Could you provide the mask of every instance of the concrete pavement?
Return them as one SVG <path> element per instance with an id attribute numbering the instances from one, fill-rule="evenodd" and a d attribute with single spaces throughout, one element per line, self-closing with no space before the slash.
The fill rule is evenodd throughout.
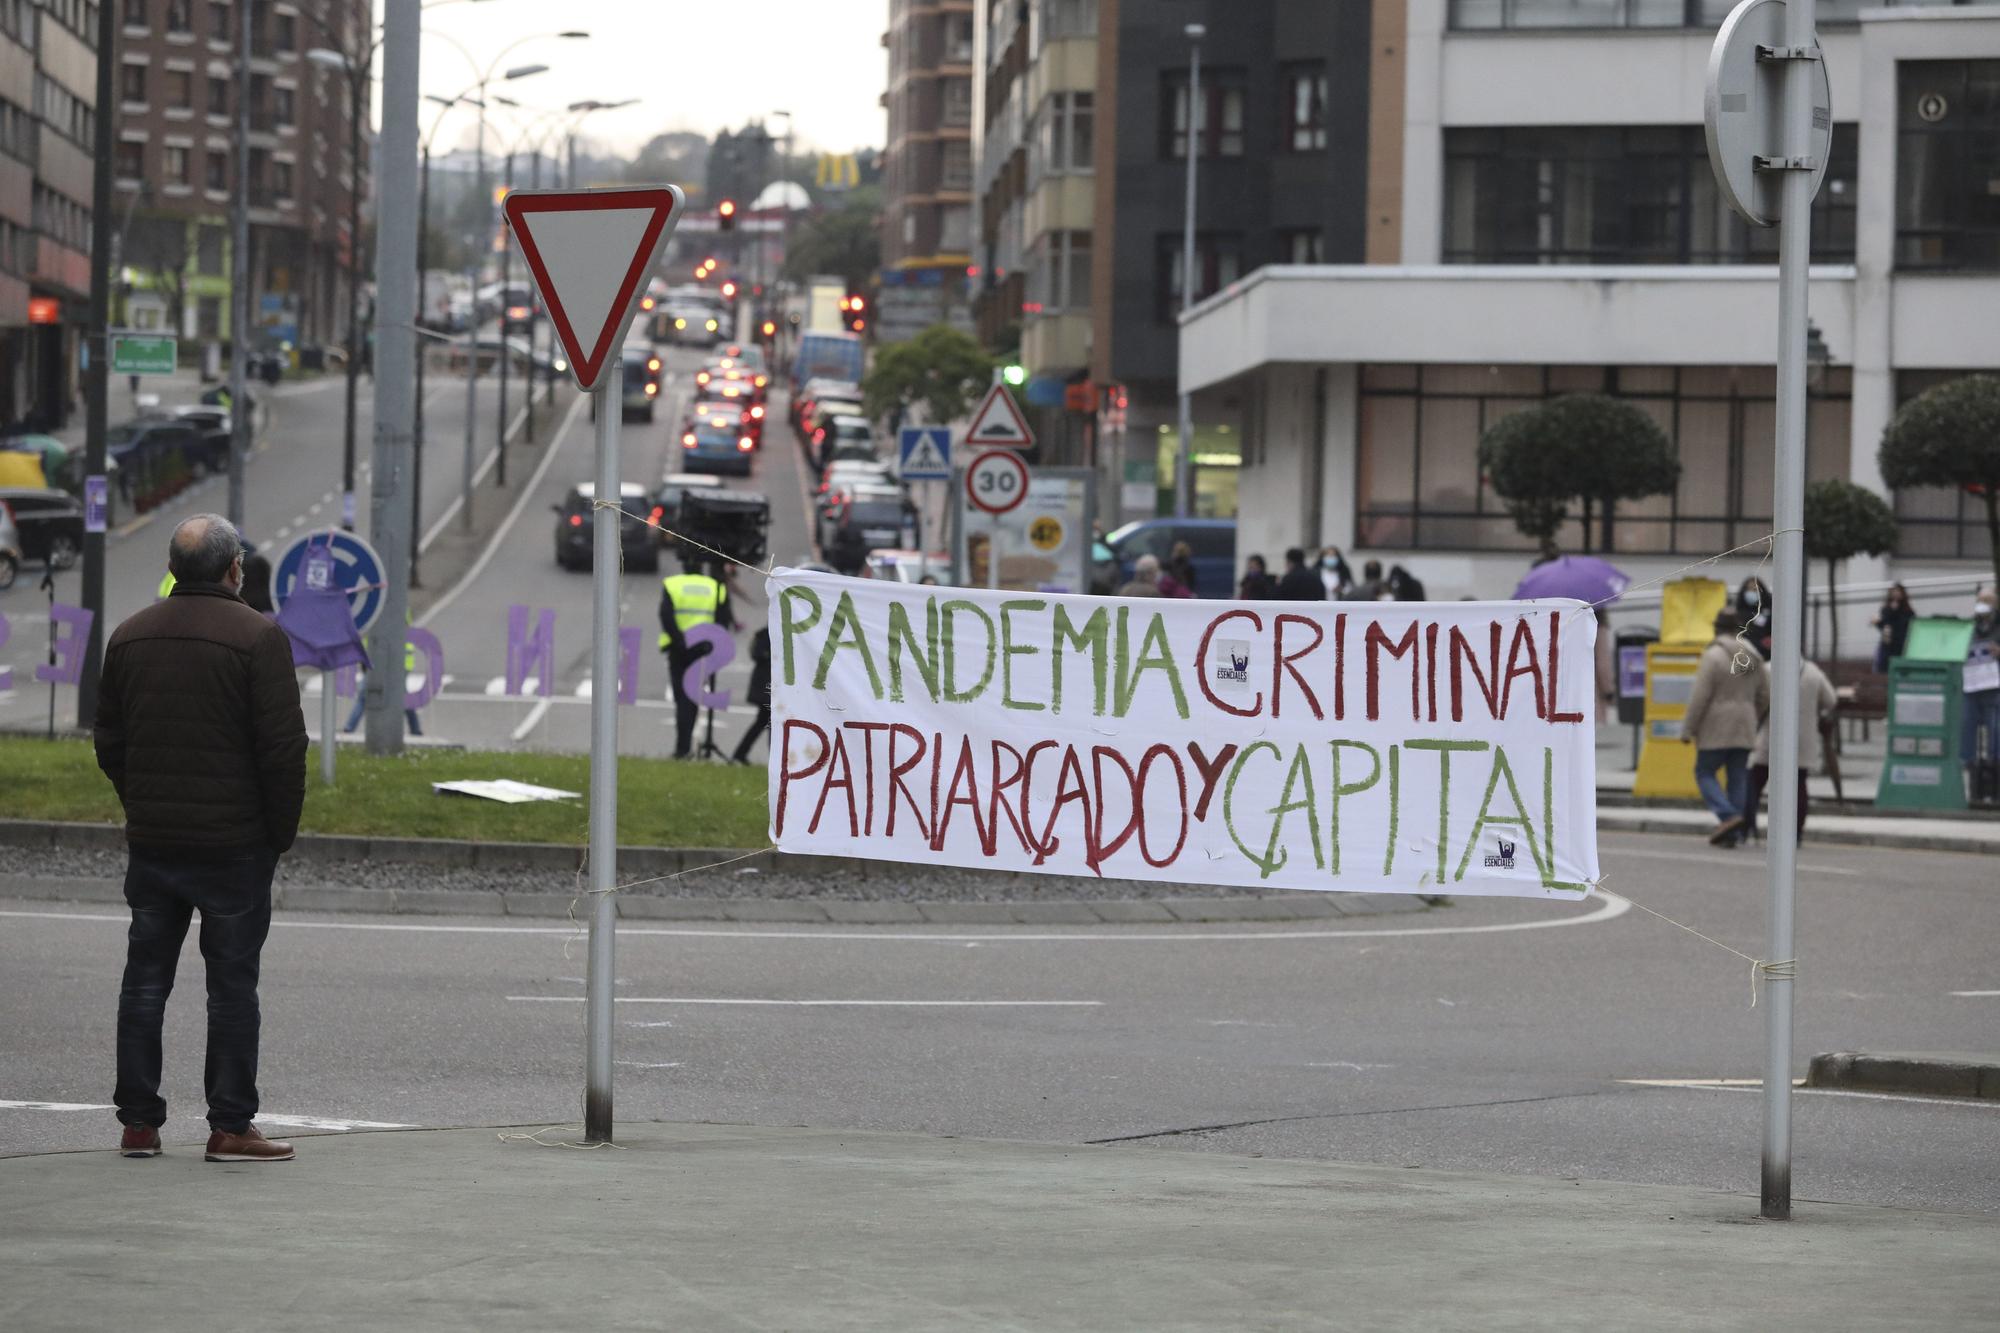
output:
<path id="1" fill-rule="evenodd" d="M 485 1330 L 494 1328 L 1583 1329 L 1960 1329 L 1992 1325 L 1991 1263 L 2000 1246 L 2000 1219 L 1869 1206 L 1802 1204 L 1791 1223 L 1757 1223 L 1754 1198 L 1694 1189 L 1172 1152 L 780 1127 L 624 1123 L 616 1148 L 547 1147 L 480 1128 L 304 1139 L 297 1162 L 247 1167 L 203 1164 L 198 1144 L 173 1144 L 163 1158 L 131 1162 L 105 1150 L 0 1160 L 0 1266 L 8 1275 L 0 1310 L 12 1327 L 52 1332 L 122 1327 Z M 540 1134 L 543 1143 L 574 1142 L 574 1128 Z"/>

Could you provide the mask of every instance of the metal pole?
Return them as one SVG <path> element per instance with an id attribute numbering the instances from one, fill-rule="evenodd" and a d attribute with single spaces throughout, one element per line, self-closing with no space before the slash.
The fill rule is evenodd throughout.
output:
<path id="1" fill-rule="evenodd" d="M 531 285 L 527 334 L 528 360 L 526 371 L 526 386 L 524 396 L 524 438 L 531 446 L 535 441 L 534 405 L 535 401 L 536 347 L 539 324 L 537 309 L 539 294 L 533 291 Z M 531 189 L 539 190 L 542 142 L 538 140 L 531 164 Z"/>
<path id="2" fill-rule="evenodd" d="M 85 377 L 85 472 L 92 477 L 105 475 L 109 380 L 109 322 L 112 277 L 110 228 L 100 225 L 93 230 L 90 302 L 85 345 L 89 356 Z M 97 17 L 96 119 L 94 129 L 93 216 L 101 221 L 109 215 L 115 186 L 113 177 L 115 70 L 118 21 L 111 5 L 101 5 Z M 78 725 L 87 730 L 94 725 L 105 635 L 105 533 L 87 530 L 83 538 L 82 601 L 92 615 L 78 695 Z"/>
<path id="3" fill-rule="evenodd" d="M 332 786 L 335 782 L 335 756 L 337 717 L 337 672 L 321 669 L 320 773 L 323 785 Z"/>
<path id="4" fill-rule="evenodd" d="M 479 114 L 477 119 L 475 188 L 478 194 L 480 223 L 469 251 L 468 268 L 472 301 L 471 321 L 467 337 L 467 381 L 462 472 L 462 523 L 468 533 L 473 529 L 474 459 L 476 444 L 476 386 L 479 366 L 478 337 L 479 330 L 478 291 L 481 252 L 490 234 L 490 222 L 485 213 L 486 182 L 483 156 L 486 88 L 483 82 L 479 87 Z"/>
<path id="5" fill-rule="evenodd" d="M 1197 194 L 1197 167 L 1203 122 L 1200 92 L 1200 51 L 1206 28 L 1199 24 L 1190 24 L 1185 31 L 1192 44 L 1188 95 L 1181 307 L 1183 314 L 1193 305 L 1195 278 L 1195 249 Z M 1191 397 L 1183 387 L 1178 401 L 1178 451 L 1175 478 L 1175 516 L 1187 517 L 1192 506 L 1192 418 Z"/>
<path id="6" fill-rule="evenodd" d="M 414 490 L 416 472 L 411 457 L 415 435 L 418 290 L 415 285 L 420 234 L 415 223 L 419 94 L 420 0 L 389 0 L 384 13 L 382 119 L 375 166 L 379 206 L 376 238 L 377 342 L 374 369 L 374 428 L 370 532 L 384 566 L 383 602 L 367 643 L 375 669 L 369 674 L 366 701 L 367 746 L 370 754 L 398 754 L 404 746 L 405 647 L 409 585 L 413 580 L 417 512 L 414 499 L 405 505 L 402 488 L 407 479 Z"/>
<path id="7" fill-rule="evenodd" d="M 419 218 L 417 242 L 417 275 L 418 329 L 413 342 L 414 351 L 413 458 L 411 472 L 411 537 L 409 561 L 409 587 L 421 588 L 419 568 L 422 521 L 421 499 L 426 428 L 425 413 L 426 371 L 428 352 L 423 333 L 423 320 L 426 313 L 428 268 L 428 220 L 430 181 L 430 146 L 427 140 L 422 145 L 419 194 Z M 385 55 L 385 77 L 390 64 Z"/>
<path id="8" fill-rule="evenodd" d="M 508 385 L 511 356 L 508 313 L 508 287 L 511 276 L 511 258 L 512 242 L 510 234 L 501 252 L 500 269 L 500 307 L 498 365 L 499 373 L 496 467 L 496 486 L 506 486 L 506 464 Z M 505 188 L 511 192 L 513 185 L 514 152 L 510 149 L 506 159 Z"/>
<path id="9" fill-rule="evenodd" d="M 252 324 L 249 202 L 251 161 L 250 70 L 253 54 L 253 6 L 239 3 L 240 43 L 236 89 L 236 152 L 235 185 L 232 198 L 231 287 L 231 347 L 230 391 L 232 436 L 229 464 L 226 517 L 240 529 L 245 518 L 245 465 L 250 443 L 253 412 L 247 398 L 248 342 Z"/>
<path id="10" fill-rule="evenodd" d="M 350 86 L 348 253 L 348 322 L 341 514 L 342 527 L 352 531 L 356 517 L 355 476 L 356 465 L 356 413 L 361 350 L 359 306 L 360 268 L 360 196 L 362 185 L 360 165 L 361 123 L 365 112 L 365 96 L 373 54 L 371 50 L 366 65 L 349 56 L 347 70 Z"/>
<path id="11" fill-rule="evenodd" d="M 593 580 L 594 602 L 591 711 L 592 735 L 589 811 L 590 915 L 587 981 L 585 1139 L 591 1143 L 611 1140 L 613 1117 L 613 1011 L 615 923 L 614 896 L 617 845 L 617 686 L 619 617 L 620 515 L 612 503 L 620 493 L 620 437 L 623 364 L 614 357 L 596 389 L 596 507 L 593 520 Z"/>
<path id="12" fill-rule="evenodd" d="M 1783 177 L 1779 246 L 1779 343 L 1776 360 L 1776 441 L 1774 482 L 1775 578 L 1769 761 L 1771 775 L 1767 857 L 1769 872 L 1766 961 L 1787 966 L 1766 972 L 1767 1055 L 1763 1081 L 1764 1114 L 1760 1209 L 1765 1218 L 1786 1219 L 1791 1213 L 1791 1113 L 1793 913 L 1795 876 L 1802 614 L 1804 493 L 1806 444 L 1806 359 L 1811 205 L 1815 173 L 1793 165 Z M 1783 78 L 1784 153 L 1796 165 L 1811 152 L 1814 71 L 1809 60 L 1786 60 Z M 1785 7 L 1785 41 L 1796 52 L 1815 45 L 1815 0 L 1789 0 Z"/>

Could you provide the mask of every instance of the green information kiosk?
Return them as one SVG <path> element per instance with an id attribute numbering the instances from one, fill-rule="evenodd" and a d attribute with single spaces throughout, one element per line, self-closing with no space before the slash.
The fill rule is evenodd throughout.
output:
<path id="1" fill-rule="evenodd" d="M 1928 617 L 1912 622 L 1904 655 L 1889 664 L 1887 749 L 1876 800 L 1877 807 L 1928 810 L 1963 810 L 1967 805 L 1959 745 L 1964 700 L 1961 677 L 1974 626 L 1969 621 Z"/>

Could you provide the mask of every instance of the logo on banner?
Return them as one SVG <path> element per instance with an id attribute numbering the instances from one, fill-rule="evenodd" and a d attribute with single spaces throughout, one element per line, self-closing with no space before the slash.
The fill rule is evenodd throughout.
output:
<path id="1" fill-rule="evenodd" d="M 1239 690 L 1247 687 L 1249 679 L 1250 644 L 1243 640 L 1220 640 L 1217 644 L 1217 658 L 1214 668 L 1214 678 L 1216 682 Z"/>
<path id="2" fill-rule="evenodd" d="M 1486 868 L 1510 870 L 1515 869 L 1515 860 L 1516 842 L 1506 839 L 1496 839 L 1498 850 L 1497 854 L 1485 855 L 1483 863 Z"/>

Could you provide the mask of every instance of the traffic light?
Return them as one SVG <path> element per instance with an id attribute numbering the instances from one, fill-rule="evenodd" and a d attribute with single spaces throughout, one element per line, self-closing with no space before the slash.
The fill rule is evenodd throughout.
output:
<path id="1" fill-rule="evenodd" d="M 736 222 L 737 206 L 735 200 L 725 198 L 719 202 L 717 211 L 719 230 L 726 232 L 733 230 Z"/>
<path id="2" fill-rule="evenodd" d="M 738 285 L 734 280 L 726 280 L 721 287 L 721 293 L 725 299 L 733 301 L 737 297 Z"/>
<path id="3" fill-rule="evenodd" d="M 853 294 L 841 302 L 841 308 L 845 315 L 845 323 L 850 331 L 858 333 L 865 331 L 866 321 L 864 317 L 866 306 L 865 298 L 859 294 Z"/>
<path id="4" fill-rule="evenodd" d="M 774 321 L 767 319 L 761 323 L 761 335 L 765 340 L 769 340 L 775 337 L 776 333 L 776 325 Z"/>

